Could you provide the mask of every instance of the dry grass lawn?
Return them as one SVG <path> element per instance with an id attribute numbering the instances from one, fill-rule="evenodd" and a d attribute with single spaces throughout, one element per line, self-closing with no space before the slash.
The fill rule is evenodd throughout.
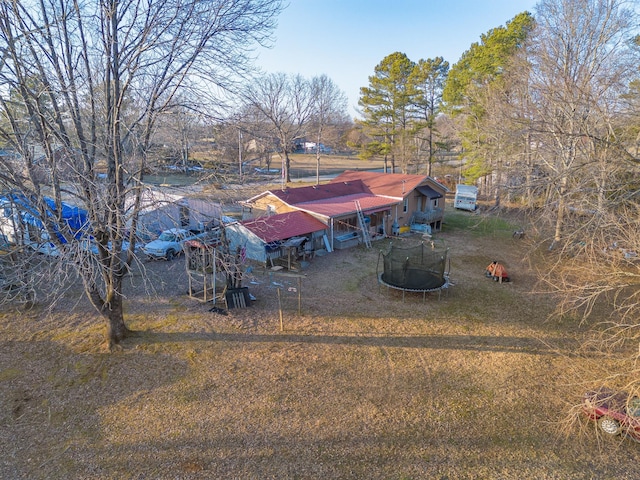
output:
<path id="1" fill-rule="evenodd" d="M 552 297 L 533 294 L 536 278 L 527 256 L 529 244 L 512 239 L 508 223 L 453 211 L 439 236 L 450 246 L 452 288 L 441 295 L 403 295 L 377 285 L 378 254 L 388 241 L 314 258 L 302 279 L 272 276 L 253 269 L 244 282 L 258 299 L 252 307 L 221 315 L 188 296 L 182 261 L 147 263 L 158 296 L 145 294 L 136 275 L 127 304 L 128 324 L 141 332 L 126 342 L 123 350 L 112 354 L 102 352 L 104 325 L 84 302 L 56 308 L 52 314 L 37 309 L 6 311 L 0 315 L 0 386 L 0 477 L 8 479 L 481 479 L 640 479 L 640 449 L 628 440 L 604 439 L 572 409 L 600 365 L 615 365 L 617 357 L 591 353 L 580 348 L 592 328 L 570 319 L 548 319 L 554 305 Z M 483 277 L 483 269 L 495 257 L 505 262 L 514 282 L 499 285 Z M 280 329 L 278 289 L 281 293 L 284 331 Z M 301 289 L 301 310 L 298 314 L 298 285 Z"/>
<path id="2" fill-rule="evenodd" d="M 321 156 L 320 165 L 321 174 L 328 174 L 339 173 L 349 169 L 369 170 L 384 169 L 384 161 L 380 159 L 376 158 L 369 160 L 359 160 L 354 156 L 328 155 Z M 293 181 L 301 177 L 315 176 L 317 170 L 316 159 L 315 155 L 305 154 L 295 154 L 291 156 L 291 176 Z M 277 161 L 275 164 L 278 169 Z"/>

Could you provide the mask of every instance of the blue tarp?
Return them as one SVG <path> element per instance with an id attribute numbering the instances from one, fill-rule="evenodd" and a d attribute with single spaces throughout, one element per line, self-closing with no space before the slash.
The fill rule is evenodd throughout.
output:
<path id="1" fill-rule="evenodd" d="M 40 214 L 26 196 L 19 194 L 10 194 L 12 195 L 0 197 L 0 206 L 6 209 L 16 207 L 19 211 L 20 217 L 23 222 L 40 228 L 45 227 Z M 70 231 L 73 232 L 75 238 L 78 239 L 86 235 L 89 225 L 86 210 L 62 202 L 61 218 L 67 225 Z M 48 208 L 47 215 L 52 218 L 57 212 L 55 202 L 52 198 L 45 197 L 44 199 Z M 56 225 L 56 235 L 62 243 L 66 243 L 65 237 L 59 233 L 59 229 Z"/>

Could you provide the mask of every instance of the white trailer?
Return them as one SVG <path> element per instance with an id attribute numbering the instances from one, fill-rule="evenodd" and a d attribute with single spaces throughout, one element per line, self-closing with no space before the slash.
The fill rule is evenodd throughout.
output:
<path id="1" fill-rule="evenodd" d="M 456 190 L 454 202 L 454 208 L 459 209 L 471 211 L 475 211 L 477 207 L 477 200 L 478 188 L 474 186 L 458 184 L 456 186 Z"/>

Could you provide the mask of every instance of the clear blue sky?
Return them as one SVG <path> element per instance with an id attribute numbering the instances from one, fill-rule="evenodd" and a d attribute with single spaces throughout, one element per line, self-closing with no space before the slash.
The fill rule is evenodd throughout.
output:
<path id="1" fill-rule="evenodd" d="M 257 65 L 267 73 L 280 72 L 298 74 L 308 78 L 325 73 L 349 98 L 349 115 L 355 117 L 360 87 L 368 86 L 368 77 L 373 75 L 375 66 L 386 56 L 397 51 L 404 53 L 413 61 L 441 56 L 453 66 L 471 45 L 480 40 L 480 35 L 498 26 L 503 26 L 517 14 L 526 11 L 534 13 L 535 0 L 289 0 L 289 6 L 280 14 L 273 48 L 258 50 Z"/>

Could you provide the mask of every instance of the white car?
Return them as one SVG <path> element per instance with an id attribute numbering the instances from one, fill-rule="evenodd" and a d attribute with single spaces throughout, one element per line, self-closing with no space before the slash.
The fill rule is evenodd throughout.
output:
<path id="1" fill-rule="evenodd" d="M 182 252 L 184 243 L 189 240 L 205 238 L 211 239 L 219 237 L 219 230 L 216 229 L 208 231 L 190 230 L 179 228 L 174 228 L 163 231 L 157 239 L 146 244 L 141 250 L 150 258 L 171 260 Z"/>
<path id="2" fill-rule="evenodd" d="M 148 256 L 154 258 L 163 258 L 167 260 L 171 260 L 182 251 L 182 246 L 185 241 L 195 236 L 196 234 L 188 230 L 179 228 L 171 228 L 171 229 L 163 231 L 158 238 L 146 244 L 141 250 Z"/>

